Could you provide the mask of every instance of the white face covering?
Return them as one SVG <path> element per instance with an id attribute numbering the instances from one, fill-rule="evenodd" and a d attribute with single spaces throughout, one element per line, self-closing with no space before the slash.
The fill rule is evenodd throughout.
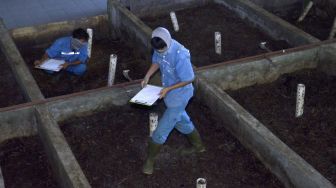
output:
<path id="1" fill-rule="evenodd" d="M 71 48 L 78 51 L 78 50 L 84 46 L 85 44 L 85 42 L 83 42 L 76 38 L 71 38 Z"/>

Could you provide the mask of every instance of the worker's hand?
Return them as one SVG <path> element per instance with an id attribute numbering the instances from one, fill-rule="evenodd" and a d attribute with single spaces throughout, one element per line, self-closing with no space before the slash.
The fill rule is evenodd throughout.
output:
<path id="1" fill-rule="evenodd" d="M 42 64 L 42 61 L 40 60 L 35 60 L 34 63 L 35 66 L 38 66 Z"/>
<path id="2" fill-rule="evenodd" d="M 145 76 L 146 77 L 142 80 L 141 84 L 142 88 L 146 87 L 146 85 L 147 85 L 149 81 L 149 77 Z"/>
<path id="3" fill-rule="evenodd" d="M 166 95 L 170 90 L 169 88 L 164 88 L 160 91 L 159 95 L 161 96 L 159 98 L 161 99 L 165 97 Z"/>
<path id="4" fill-rule="evenodd" d="M 65 63 L 61 65 L 62 67 L 62 69 L 66 69 L 69 65 L 68 63 Z"/>

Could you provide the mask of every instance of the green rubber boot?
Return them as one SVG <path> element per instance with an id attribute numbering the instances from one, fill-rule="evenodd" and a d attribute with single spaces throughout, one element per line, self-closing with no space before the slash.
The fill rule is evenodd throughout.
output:
<path id="1" fill-rule="evenodd" d="M 205 147 L 202 142 L 201 138 L 198 131 L 195 128 L 194 131 L 191 133 L 187 135 L 187 136 L 189 140 L 192 145 L 192 147 L 183 149 L 180 152 L 181 155 L 186 155 L 194 153 L 201 153 L 206 151 Z"/>
<path id="2" fill-rule="evenodd" d="M 154 166 L 154 162 L 155 158 L 159 152 L 162 145 L 160 144 L 155 143 L 151 140 L 149 141 L 148 150 L 148 155 L 142 170 L 144 174 L 148 174 L 149 175 L 153 173 Z"/>

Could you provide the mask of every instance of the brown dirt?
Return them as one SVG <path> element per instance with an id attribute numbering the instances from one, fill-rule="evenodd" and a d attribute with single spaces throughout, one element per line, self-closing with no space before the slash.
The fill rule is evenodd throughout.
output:
<path id="1" fill-rule="evenodd" d="M 336 111 L 335 107 L 336 103 L 335 97 L 336 93 L 336 77 L 327 75 L 323 73 L 312 70 L 304 70 L 290 74 L 286 74 L 282 76 L 276 81 L 270 84 L 258 85 L 248 87 L 234 91 L 227 91 L 231 96 L 246 109 L 266 126 L 290 147 L 334 184 L 336 184 L 336 144 L 335 137 L 336 133 L 335 118 Z M 299 83 L 305 84 L 306 92 L 304 102 L 304 112 L 303 116 L 299 118 L 295 118 L 296 93 L 296 88 Z"/>
<path id="2" fill-rule="evenodd" d="M 192 63 L 198 67 L 221 62 L 265 53 L 266 51 L 259 48 L 259 43 L 265 41 L 267 42 L 269 48 L 273 50 L 279 50 L 288 48 L 290 46 L 284 41 L 278 41 L 271 38 L 267 34 L 255 27 L 249 21 L 240 19 L 235 13 L 220 5 L 214 4 L 210 4 L 205 6 L 177 11 L 176 14 L 180 28 L 178 32 L 174 31 L 169 14 L 152 17 L 141 18 L 147 25 L 153 29 L 159 26 L 163 26 L 169 30 L 174 38 L 190 50 L 192 57 Z M 214 40 L 214 31 L 220 31 L 222 36 L 222 55 L 218 55 L 215 53 Z"/>
<path id="3" fill-rule="evenodd" d="M 336 17 L 336 7 L 334 7 L 330 4 L 329 3 L 317 2 L 315 0 L 315 3 L 302 22 L 296 22 L 297 20 L 300 16 L 302 12 L 303 8 L 302 9 L 302 4 L 297 4 L 293 9 L 286 11 L 281 10 L 273 11 L 272 12 L 276 15 L 280 17 L 301 29 L 310 34 L 316 37 L 321 40 L 325 40 L 328 39 L 329 34 L 335 17 Z"/>
<path id="4" fill-rule="evenodd" d="M 93 40 L 93 47 L 92 56 L 88 64 L 88 69 L 86 74 L 80 78 L 71 75 L 65 72 L 65 74 L 59 73 L 52 75 L 48 74 L 41 70 L 33 68 L 33 64 L 34 60 L 39 59 L 43 54 L 45 50 L 52 42 L 52 41 L 47 45 L 37 46 L 30 49 L 21 47 L 18 45 L 21 53 L 25 61 L 29 67 L 42 92 L 46 98 L 92 89 L 107 86 L 110 54 L 117 54 L 118 58 L 115 80 L 115 84 L 124 82 L 128 82 L 128 80 L 122 76 L 122 71 L 126 69 L 130 70 L 129 74 L 132 79 L 142 79 L 150 65 L 150 62 L 146 62 L 134 48 L 121 41 L 113 41 L 109 39 L 103 40 Z"/>
<path id="5" fill-rule="evenodd" d="M 1 84 L 0 93 L 0 108 L 14 105 L 22 103 L 26 102 L 21 92 L 13 74 L 10 68 L 5 59 L 4 55 L 0 52 L 0 86 Z"/>
<path id="6" fill-rule="evenodd" d="M 56 182 L 53 178 L 51 168 L 47 161 L 47 157 L 43 149 L 43 147 L 37 135 L 36 136 L 28 137 L 13 139 L 6 141 L 0 145 L 0 164 L 4 178 L 5 186 L 7 188 L 54 188 L 58 187 Z"/>
<path id="7" fill-rule="evenodd" d="M 224 129 L 225 125 L 223 125 L 214 118 L 207 107 L 195 100 L 189 105 L 188 110 L 194 123 L 202 136 L 207 148 L 207 152 L 197 155 L 191 155 L 183 157 L 177 154 L 177 150 L 184 146 L 189 146 L 186 137 L 176 131 L 172 132 L 167 142 L 162 149 L 156 161 L 156 168 L 154 174 L 150 176 L 143 175 L 141 171 L 142 165 L 146 155 L 147 149 L 148 127 L 148 116 L 150 112 L 155 111 L 161 114 L 164 109 L 162 103 L 152 108 L 142 108 L 138 106 L 129 106 L 114 107 L 106 111 L 84 117 L 73 118 L 60 123 L 65 136 L 90 183 L 94 187 L 168 187 L 195 187 L 195 182 L 197 178 L 202 177 L 206 178 L 209 187 L 230 187 L 234 188 L 239 187 L 283 187 L 279 181 L 248 151 L 230 134 Z"/>

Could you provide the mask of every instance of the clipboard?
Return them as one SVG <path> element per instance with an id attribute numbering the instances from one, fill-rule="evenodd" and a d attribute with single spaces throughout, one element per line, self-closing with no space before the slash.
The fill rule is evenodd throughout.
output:
<path id="1" fill-rule="evenodd" d="M 64 60 L 50 59 L 46 60 L 41 64 L 36 66 L 35 67 L 35 68 L 47 70 L 58 72 L 59 71 L 62 69 L 62 65 L 66 62 Z"/>
<path id="2" fill-rule="evenodd" d="M 138 92 L 129 102 L 139 104 L 147 106 L 151 106 L 158 100 L 160 96 L 159 94 L 160 92 L 163 88 L 158 86 L 150 85 L 148 83 L 148 85 Z"/>

